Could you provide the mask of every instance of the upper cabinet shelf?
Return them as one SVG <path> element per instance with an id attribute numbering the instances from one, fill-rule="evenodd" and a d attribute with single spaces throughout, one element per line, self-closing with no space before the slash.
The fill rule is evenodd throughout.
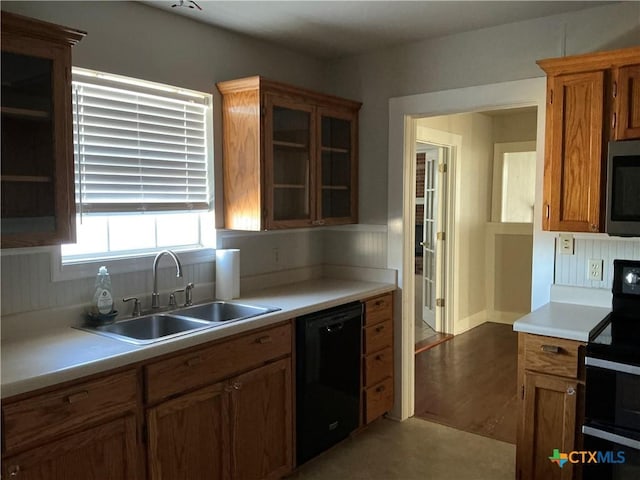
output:
<path id="1" fill-rule="evenodd" d="M 223 151 L 225 228 L 239 230 L 263 230 L 353 223 L 357 222 L 358 177 L 357 173 L 358 117 L 360 103 L 299 88 L 272 81 L 257 76 L 216 84 L 223 97 Z"/>
<path id="2" fill-rule="evenodd" d="M 84 36 L 83 32 L 2 11 L 1 15 L 2 29 L 2 91 L 0 112 L 2 116 L 1 212 L 2 248 L 60 244 L 75 240 L 75 210 L 71 89 L 71 47 Z"/>
<path id="3" fill-rule="evenodd" d="M 604 211 L 607 144 L 609 140 L 623 140 L 640 138 L 640 46 L 619 50 L 537 61 L 547 75 L 547 107 L 546 111 L 543 226 L 544 230 L 584 232 L 604 232 Z"/>

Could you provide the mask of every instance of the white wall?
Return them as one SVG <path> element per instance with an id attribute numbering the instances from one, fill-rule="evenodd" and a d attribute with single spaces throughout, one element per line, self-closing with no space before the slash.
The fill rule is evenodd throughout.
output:
<path id="1" fill-rule="evenodd" d="M 221 133 L 222 129 L 220 99 L 214 82 L 258 74 L 312 89 L 323 89 L 325 65 L 321 61 L 198 22 L 135 2 L 2 2 L 2 9 L 86 31 L 87 35 L 73 50 L 73 65 L 212 93 L 214 97 L 214 162 L 216 174 L 216 200 L 217 218 L 222 219 Z M 94 280 L 87 279 L 52 282 L 51 277 L 49 252 L 41 250 L 23 250 L 23 255 L 15 255 L 19 251 L 4 252 L 2 260 L 2 314 L 21 312 L 84 303 L 90 299 Z M 227 237 L 225 233 L 219 233 L 218 242 L 221 248 L 241 248 L 241 275 L 247 276 L 291 268 L 298 268 L 322 263 L 324 254 L 319 232 L 300 231 L 275 234 L 257 234 Z M 185 267 L 185 279 L 176 279 L 169 269 L 163 270 L 159 285 L 166 291 L 182 286 L 185 280 L 196 282 L 196 293 L 205 284 L 209 290 L 214 279 L 214 263 L 209 262 Z M 140 273 L 113 275 L 114 296 L 149 294 L 151 290 L 151 260 L 148 269 Z M 280 260 L 276 265 L 272 252 L 275 247 L 281 252 Z"/>
<path id="2" fill-rule="evenodd" d="M 331 64 L 329 86 L 333 88 L 335 94 L 358 99 L 364 103 L 360 113 L 360 218 L 363 223 L 387 223 L 387 182 L 389 115 L 388 102 L 390 98 L 543 76 L 543 71 L 534 63 L 539 59 L 617 48 L 640 44 L 640 2 L 625 2 L 591 8 L 586 10 L 515 23 L 418 42 L 339 60 Z"/>

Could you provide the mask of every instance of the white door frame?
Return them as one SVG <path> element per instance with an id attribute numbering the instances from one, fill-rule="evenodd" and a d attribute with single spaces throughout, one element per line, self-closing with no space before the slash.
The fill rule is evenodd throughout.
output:
<path id="1" fill-rule="evenodd" d="M 546 89 L 545 77 L 535 78 L 393 98 L 389 100 L 388 210 L 387 267 L 398 271 L 398 290 L 394 304 L 395 390 L 394 408 L 391 413 L 394 418 L 402 420 L 414 415 L 414 293 L 411 289 L 415 280 L 413 260 L 414 242 L 412 219 L 415 215 L 411 184 L 415 145 L 414 119 L 418 117 L 433 116 L 528 106 L 537 106 L 538 117 L 537 132 L 536 203 L 534 211 L 534 238 L 532 280 L 532 310 L 549 302 L 550 287 L 553 282 L 554 250 L 554 234 L 541 231 L 543 162 L 544 128 Z M 457 215 L 455 211 L 449 211 L 449 218 L 456 223 Z"/>

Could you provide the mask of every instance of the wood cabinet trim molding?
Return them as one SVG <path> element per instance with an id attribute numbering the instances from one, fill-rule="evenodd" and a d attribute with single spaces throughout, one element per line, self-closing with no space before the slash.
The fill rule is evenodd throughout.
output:
<path id="1" fill-rule="evenodd" d="M 586 72 L 596 70 L 604 70 L 613 68 L 619 66 L 639 63 L 640 55 L 640 47 L 632 47 L 615 50 L 581 54 L 556 58 L 542 59 L 535 62 L 549 75 L 556 75 L 570 73 Z"/>
<path id="2" fill-rule="evenodd" d="M 280 82 L 267 79 L 261 76 L 252 76 L 234 80 L 217 82 L 216 86 L 223 95 L 251 90 L 265 90 L 282 95 L 310 99 L 320 105 L 329 105 L 349 110 L 354 109 L 358 109 L 362 106 L 361 102 L 351 100 L 328 94 L 324 94 L 308 89 L 290 85 Z"/>
<path id="3" fill-rule="evenodd" d="M 1 11 L 2 35 L 8 34 L 30 38 L 34 38 L 51 42 L 55 42 L 63 44 L 74 45 L 80 41 L 86 34 L 86 32 L 76 29 L 63 26 L 13 13 Z"/>

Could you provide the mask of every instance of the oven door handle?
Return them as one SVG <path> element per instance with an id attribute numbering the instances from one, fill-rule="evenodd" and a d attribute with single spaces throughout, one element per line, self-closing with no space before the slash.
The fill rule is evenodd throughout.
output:
<path id="1" fill-rule="evenodd" d="M 621 445 L 638 450 L 640 450 L 640 441 L 629 438 L 616 434 L 592 427 L 587 425 L 582 425 L 582 432 L 584 435 L 588 435 L 599 438 L 606 441 Z"/>
<path id="2" fill-rule="evenodd" d="M 620 363 L 593 357 L 585 357 L 585 365 L 591 366 L 614 371 L 633 375 L 640 376 L 640 367 L 638 366 Z"/>

